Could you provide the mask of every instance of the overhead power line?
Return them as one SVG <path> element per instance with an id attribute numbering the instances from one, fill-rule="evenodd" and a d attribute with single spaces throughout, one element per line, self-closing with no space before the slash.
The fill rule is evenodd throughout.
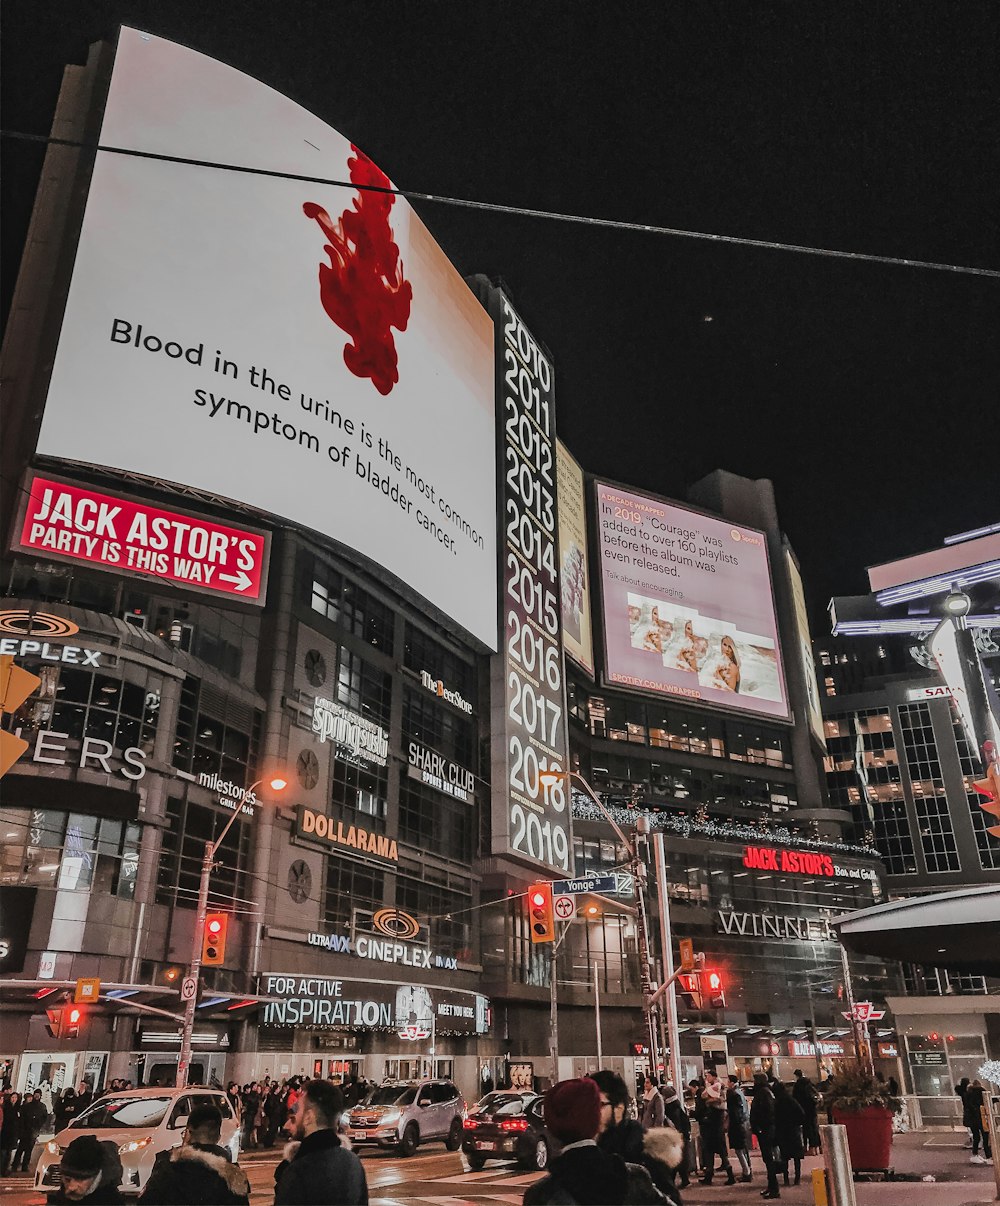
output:
<path id="1" fill-rule="evenodd" d="M 0 129 L 0 137 L 16 140 L 211 169 L 398 196 L 411 201 L 421 201 L 511 216 L 527 217 L 613 230 L 675 237 L 839 259 L 995 278 L 1000 278 L 1000 270 L 841 250 L 678 228 L 496 203 L 335 179 L 159 153 Z"/>

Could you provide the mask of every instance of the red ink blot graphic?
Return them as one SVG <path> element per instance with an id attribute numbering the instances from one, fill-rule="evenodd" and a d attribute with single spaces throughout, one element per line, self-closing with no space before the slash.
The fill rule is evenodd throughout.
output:
<path id="1" fill-rule="evenodd" d="M 402 265 L 389 221 L 389 212 L 396 198 L 391 194 L 362 191 L 335 224 L 325 209 L 313 202 L 302 205 L 306 218 L 315 219 L 329 240 L 323 249 L 330 256 L 330 264 L 319 264 L 320 300 L 328 316 L 352 340 L 344 347 L 344 360 L 350 371 L 360 378 L 369 377 L 381 395 L 388 395 L 399 378 L 397 353 L 391 327 L 404 332 L 409 319 L 413 287 L 404 278 Z M 352 184 L 391 187 L 387 177 L 352 144 L 353 156 L 347 161 Z"/>

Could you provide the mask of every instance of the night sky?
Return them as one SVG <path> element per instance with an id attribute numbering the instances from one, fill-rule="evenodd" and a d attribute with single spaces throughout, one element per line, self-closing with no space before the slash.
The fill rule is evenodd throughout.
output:
<path id="1" fill-rule="evenodd" d="M 304 0 L 296 4 L 7 0 L 3 23 L 3 126 L 47 134 L 64 62 L 84 62 L 87 46 L 125 22 L 212 55 L 284 92 L 356 142 L 402 188 L 678 228 L 993 269 L 1000 268 L 998 129 L 1000 10 L 995 4 L 862 0 L 595 4 L 592 0 L 474 1 Z M 800 558 L 817 631 L 828 596 L 865 591 L 864 566 L 931 546 L 948 534 L 1000 520 L 997 456 L 1000 280 L 494 215 L 417 202 L 414 206 L 461 271 L 501 277 L 524 319 L 555 358 L 558 431 L 587 470 L 673 497 L 714 467 L 775 481 L 782 522 Z M 4 140 L 3 307 L 6 314 L 42 158 L 41 150 Z"/>

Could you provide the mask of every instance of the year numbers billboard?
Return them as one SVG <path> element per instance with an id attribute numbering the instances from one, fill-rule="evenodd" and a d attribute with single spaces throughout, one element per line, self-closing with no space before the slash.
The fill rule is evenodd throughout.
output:
<path id="1" fill-rule="evenodd" d="M 568 872 L 572 849 L 567 784 L 563 781 L 545 782 L 545 772 L 562 774 L 568 766 L 556 519 L 556 443 L 554 425 L 554 373 L 550 362 L 503 293 L 491 288 L 488 299 L 497 332 L 498 397 L 501 401 L 499 453 L 503 520 L 501 649 L 491 666 L 493 821 L 493 852 Z"/>
<path id="2" fill-rule="evenodd" d="M 765 533 L 606 483 L 597 482 L 596 503 L 600 553 L 607 682 L 778 719 L 789 718 Z"/>
<path id="3" fill-rule="evenodd" d="M 213 59 L 157 37 L 122 28 L 99 139 L 105 145 L 261 171 L 257 173 L 104 152 L 97 154 L 39 439 L 39 453 L 192 486 L 243 503 L 332 537 L 394 575 L 490 648 L 497 648 L 494 359 L 492 321 L 405 200 L 388 192 L 389 178 L 341 134 L 277 91 Z M 268 171 L 343 181 L 334 187 L 267 175 Z"/>

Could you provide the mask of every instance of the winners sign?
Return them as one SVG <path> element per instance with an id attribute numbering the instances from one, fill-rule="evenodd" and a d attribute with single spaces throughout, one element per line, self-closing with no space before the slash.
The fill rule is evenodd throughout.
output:
<path id="1" fill-rule="evenodd" d="M 490 289 L 488 306 L 496 329 L 500 436 L 498 443 L 504 541 L 502 546 L 501 651 L 493 660 L 491 692 L 495 732 L 505 736 L 494 744 L 493 783 L 504 787 L 494 791 L 493 851 L 566 872 L 570 866 L 571 839 L 566 786 L 561 782 L 547 786 L 540 781 L 541 771 L 563 772 L 567 765 L 564 680 L 561 649 L 560 594 L 557 566 L 556 491 L 553 368 L 503 293 Z"/>

